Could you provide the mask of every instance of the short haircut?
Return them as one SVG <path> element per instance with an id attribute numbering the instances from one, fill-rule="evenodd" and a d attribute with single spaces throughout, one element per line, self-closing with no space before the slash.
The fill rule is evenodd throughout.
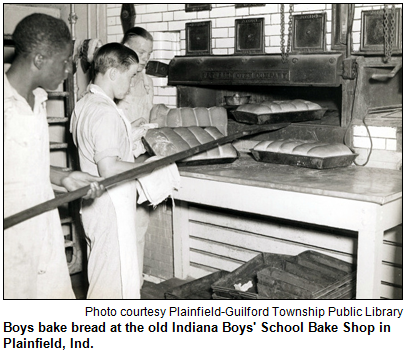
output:
<path id="1" fill-rule="evenodd" d="M 133 27 L 125 32 L 124 36 L 121 43 L 124 44 L 128 43 L 132 38 L 137 37 L 141 37 L 145 39 L 149 40 L 153 42 L 153 36 L 148 31 L 143 28 L 139 27 Z"/>
<path id="2" fill-rule="evenodd" d="M 72 43 L 71 35 L 68 27 L 64 21 L 48 15 L 39 13 L 35 13 L 26 17 L 19 22 L 16 27 L 13 34 L 13 40 L 15 44 L 16 55 L 26 56 L 33 52 L 35 54 L 40 53 L 51 56 L 62 51 L 66 48 L 67 44 Z"/>
<path id="3" fill-rule="evenodd" d="M 94 57 L 93 64 L 94 76 L 100 73 L 105 74 L 109 68 L 116 68 L 122 71 L 128 70 L 129 66 L 138 63 L 139 61 L 137 54 L 131 49 L 119 43 L 108 43 L 99 48 L 96 52 Z"/>

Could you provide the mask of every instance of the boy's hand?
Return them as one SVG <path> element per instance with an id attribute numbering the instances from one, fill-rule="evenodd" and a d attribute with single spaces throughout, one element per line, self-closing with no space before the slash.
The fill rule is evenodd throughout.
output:
<path id="1" fill-rule="evenodd" d="M 98 183 L 102 181 L 106 178 L 100 177 L 96 177 L 84 172 L 77 171 L 73 171 L 66 177 L 62 179 L 62 185 L 69 191 L 73 191 L 80 188 L 84 187 L 90 184 L 90 190 L 84 198 L 85 199 L 100 197 L 106 189 L 102 184 Z"/>

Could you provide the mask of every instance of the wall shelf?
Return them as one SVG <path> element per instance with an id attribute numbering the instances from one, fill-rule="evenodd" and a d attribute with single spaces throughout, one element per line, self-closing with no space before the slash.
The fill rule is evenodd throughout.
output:
<path id="1" fill-rule="evenodd" d="M 49 124 L 52 124 L 65 123 L 69 121 L 69 118 L 67 117 L 47 117 L 47 120 Z"/>
<path id="2" fill-rule="evenodd" d="M 50 150 L 68 149 L 66 148 L 68 148 L 68 144 L 64 142 L 50 142 Z"/>

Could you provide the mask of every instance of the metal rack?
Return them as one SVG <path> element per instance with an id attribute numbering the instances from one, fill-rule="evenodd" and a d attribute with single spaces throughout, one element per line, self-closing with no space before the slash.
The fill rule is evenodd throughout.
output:
<path id="1" fill-rule="evenodd" d="M 74 146 L 69 131 L 69 124 L 75 101 L 74 93 L 73 74 L 69 74 L 68 78 L 63 85 L 63 91 L 48 92 L 48 97 L 54 99 L 63 100 L 64 104 L 64 117 L 48 117 L 48 123 L 50 126 L 55 125 L 62 125 L 65 129 L 65 139 L 62 141 L 50 141 L 50 153 L 57 151 L 64 151 L 66 155 L 66 162 L 67 168 L 63 168 L 67 171 L 77 169 L 77 160 Z M 67 258 L 67 262 L 70 274 L 74 274 L 82 271 L 82 251 L 79 242 L 78 235 L 81 228 L 79 216 L 79 210 L 80 206 L 79 201 L 75 201 L 59 208 L 61 223 L 64 232 L 65 246 L 65 250 Z"/>

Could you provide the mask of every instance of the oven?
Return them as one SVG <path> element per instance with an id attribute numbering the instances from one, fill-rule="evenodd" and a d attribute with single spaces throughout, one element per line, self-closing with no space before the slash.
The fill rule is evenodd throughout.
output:
<path id="1" fill-rule="evenodd" d="M 344 52 L 334 52 L 299 54 L 290 54 L 287 61 L 283 62 L 280 54 L 252 55 L 177 56 L 170 62 L 168 72 L 168 85 L 177 86 L 177 107 L 199 107 L 224 106 L 229 112 L 229 133 L 237 132 L 241 128 L 241 124 L 235 121 L 231 112 L 235 107 L 226 105 L 225 96 L 249 96 L 250 103 L 259 103 L 263 101 L 305 99 L 328 109 L 321 120 L 295 123 L 284 129 L 271 133 L 273 138 L 286 138 L 315 139 L 321 141 L 342 143 L 348 127 L 352 124 L 362 120 L 370 108 L 398 105 L 402 103 L 402 94 L 401 69 L 402 57 L 392 57 L 391 62 L 384 64 L 381 57 L 353 56 L 346 58 Z M 268 139 L 269 133 L 261 135 L 261 139 Z M 347 142 L 351 143 L 351 138 Z"/>

